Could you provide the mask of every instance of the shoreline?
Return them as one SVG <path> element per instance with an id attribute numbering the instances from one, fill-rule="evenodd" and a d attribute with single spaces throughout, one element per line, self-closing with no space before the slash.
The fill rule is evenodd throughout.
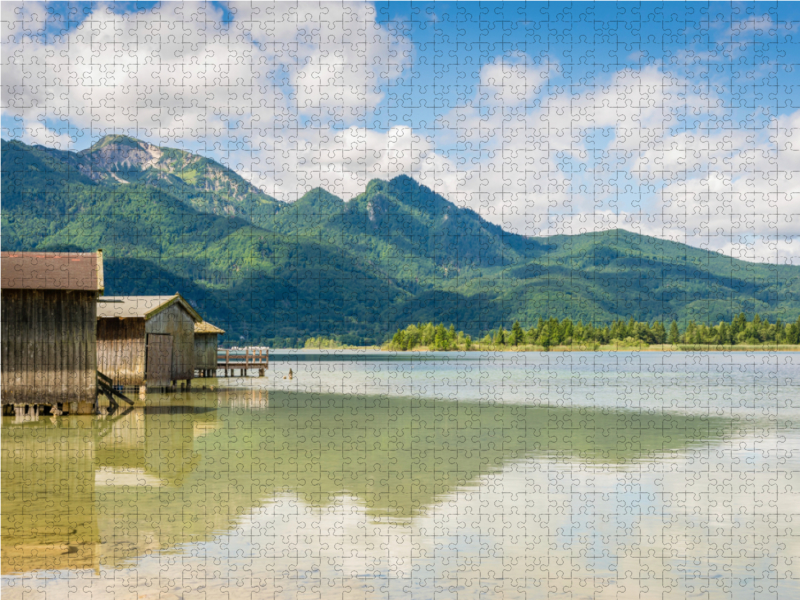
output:
<path id="1" fill-rule="evenodd" d="M 547 348 L 540 346 L 527 345 L 521 346 L 486 346 L 474 345 L 469 349 L 463 348 L 456 348 L 445 350 L 437 350 L 426 346 L 422 346 L 407 350 L 395 350 L 377 346 L 345 346 L 333 348 L 304 347 L 300 348 L 272 348 L 271 352 L 287 351 L 294 353 L 300 353 L 304 351 L 327 351 L 331 352 L 342 351 L 349 351 L 393 353 L 465 352 L 469 353 L 492 352 L 646 352 L 800 352 L 800 345 L 789 344 L 775 345 L 740 345 L 686 344 L 672 345 L 668 344 L 639 346 L 614 344 L 594 345 L 572 345 L 554 346 Z"/>

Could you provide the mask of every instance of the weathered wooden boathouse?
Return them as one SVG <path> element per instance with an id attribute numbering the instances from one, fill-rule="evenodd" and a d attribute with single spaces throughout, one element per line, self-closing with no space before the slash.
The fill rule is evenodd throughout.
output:
<path id="1" fill-rule="evenodd" d="M 1 331 L 2 363 L 2 405 L 15 405 L 15 410 L 38 410 L 38 406 L 49 406 L 55 415 L 67 411 L 73 414 L 93 414 L 97 390 L 96 310 L 98 296 L 102 295 L 104 286 L 102 251 L 94 253 L 28 252 L 0 252 Z"/>
<path id="2" fill-rule="evenodd" d="M 98 302 L 97 321 L 98 368 L 112 380 L 114 386 L 136 386 L 142 391 L 147 387 L 170 387 L 174 389 L 178 381 L 184 381 L 188 389 L 195 372 L 195 351 L 194 328 L 203 318 L 177 293 L 173 296 L 142 296 L 104 297 Z"/>
<path id="3" fill-rule="evenodd" d="M 211 377 L 215 376 L 217 368 L 217 356 L 219 343 L 218 336 L 225 333 L 225 331 L 205 321 L 194 324 L 195 354 L 195 368 L 199 373 L 199 377 Z"/>

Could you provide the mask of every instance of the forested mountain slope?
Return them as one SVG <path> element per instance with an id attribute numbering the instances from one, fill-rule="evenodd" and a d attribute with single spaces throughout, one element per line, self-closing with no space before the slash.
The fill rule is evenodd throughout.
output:
<path id="1" fill-rule="evenodd" d="M 529 238 L 509 233 L 403 175 L 390 181 L 372 180 L 362 194 L 347 202 L 321 189 L 311 190 L 294 203 L 278 202 L 217 162 L 179 150 L 159 148 L 125 136 L 107 136 L 85 151 L 76 153 L 2 141 L 2 246 L 4 250 L 59 249 L 89 250 L 103 248 L 106 258 L 106 294 L 182 293 L 211 321 L 227 330 L 229 341 L 259 341 L 281 345 L 311 336 L 338 336 L 348 343 L 377 342 L 411 322 L 444 322 L 475 335 L 519 319 L 526 326 L 543 316 L 603 323 L 619 318 L 715 322 L 742 312 L 793 321 L 800 312 L 800 267 L 754 264 L 680 244 L 618 230 L 572 236 Z"/>

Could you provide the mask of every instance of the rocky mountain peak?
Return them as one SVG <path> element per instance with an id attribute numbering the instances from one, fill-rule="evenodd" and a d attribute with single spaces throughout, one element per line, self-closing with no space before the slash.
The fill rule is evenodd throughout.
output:
<path id="1" fill-rule="evenodd" d="M 164 154 L 159 147 L 127 136 L 119 135 L 106 135 L 88 149 L 78 153 L 88 159 L 93 170 L 121 173 L 135 171 L 143 171 L 156 165 Z"/>

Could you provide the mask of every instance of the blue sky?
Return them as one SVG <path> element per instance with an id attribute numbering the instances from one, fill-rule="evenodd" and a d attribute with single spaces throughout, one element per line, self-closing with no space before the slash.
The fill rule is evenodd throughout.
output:
<path id="1" fill-rule="evenodd" d="M 631 4 L 385 2 L 373 4 L 309 3 L 275 5 L 136 3 L 3 4 L 2 137 L 80 150 L 109 133 L 127 133 L 154 144 L 185 148 L 222 161 L 277 198 L 292 201 L 317 184 L 347 199 L 359 193 L 370 179 L 406 173 L 458 203 L 511 230 L 535 236 L 621 227 L 704 247 L 751 260 L 800 263 L 800 160 L 792 136 L 800 121 L 796 99 L 799 10 L 793 3 L 661 3 Z"/>

